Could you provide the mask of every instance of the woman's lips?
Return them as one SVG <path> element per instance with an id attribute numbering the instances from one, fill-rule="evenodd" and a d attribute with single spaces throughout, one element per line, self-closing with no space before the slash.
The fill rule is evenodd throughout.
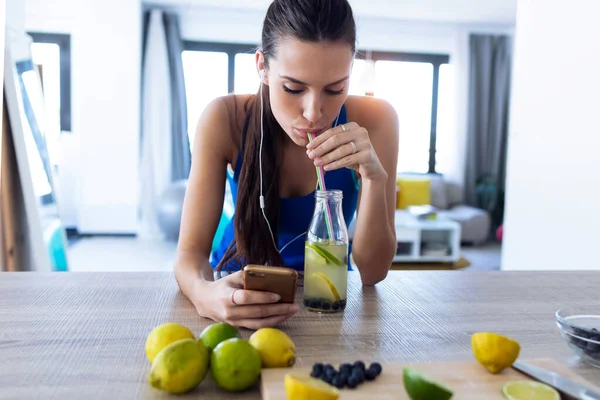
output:
<path id="1" fill-rule="evenodd" d="M 299 135 L 304 137 L 306 138 L 308 137 L 308 133 L 312 133 L 315 136 L 317 136 L 324 132 L 326 130 L 325 128 L 319 129 L 303 129 L 294 127 L 294 129 Z"/>

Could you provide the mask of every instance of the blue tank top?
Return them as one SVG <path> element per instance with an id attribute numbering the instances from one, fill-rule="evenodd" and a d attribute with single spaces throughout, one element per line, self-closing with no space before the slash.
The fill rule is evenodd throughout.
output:
<path id="1" fill-rule="evenodd" d="M 312 219 L 315 203 L 315 191 L 305 196 L 286 198 L 280 198 L 280 212 L 278 236 L 278 247 L 281 251 L 283 246 L 288 245 L 280 252 L 285 266 L 300 271 L 304 270 L 304 256 L 306 232 Z M 325 172 L 324 178 L 327 189 L 337 189 L 343 192 L 342 208 L 346 226 L 351 224 L 357 206 L 359 183 L 354 170 L 345 168 Z M 234 237 L 233 215 L 224 229 L 222 238 L 218 246 L 211 254 L 211 264 L 214 269 L 221 260 Z M 231 190 L 233 203 L 236 204 L 237 190 L 238 181 L 241 169 L 244 141 L 242 137 L 240 150 L 238 156 L 234 173 L 228 173 L 227 177 Z M 346 106 L 342 106 L 336 125 L 347 123 Z M 234 263 L 226 266 L 224 270 L 236 271 L 244 267 Z M 264 237 L 265 245 L 272 246 L 272 237 Z M 247 130 L 247 124 L 245 124 L 242 134 L 244 136 Z M 272 230 L 277 228 L 271 225 Z"/>

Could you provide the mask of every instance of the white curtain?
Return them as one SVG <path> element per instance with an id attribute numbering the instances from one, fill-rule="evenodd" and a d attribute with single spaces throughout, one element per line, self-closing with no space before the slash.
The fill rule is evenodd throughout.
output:
<path id="1" fill-rule="evenodd" d="M 138 236 L 144 238 L 164 238 L 158 223 L 157 212 L 157 204 L 159 197 L 171 182 L 172 170 L 171 109 L 171 95 L 169 61 L 162 11 L 153 9 L 150 13 L 142 75 L 142 122 L 140 175 L 141 179 L 139 205 L 139 217 Z"/>

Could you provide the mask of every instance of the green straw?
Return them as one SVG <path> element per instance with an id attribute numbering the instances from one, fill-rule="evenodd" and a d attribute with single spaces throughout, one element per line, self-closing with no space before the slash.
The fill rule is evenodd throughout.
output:
<path id="1" fill-rule="evenodd" d="M 326 221 L 327 229 L 329 234 L 330 240 L 334 241 L 334 237 L 332 229 L 332 221 L 330 209 L 327 197 L 325 200 L 326 210 Z M 316 172 L 319 186 L 321 190 L 325 192 L 326 190 L 324 179 L 324 172 L 322 166 L 316 166 Z M 308 133 L 309 142 L 313 142 L 314 138 L 312 133 Z"/>

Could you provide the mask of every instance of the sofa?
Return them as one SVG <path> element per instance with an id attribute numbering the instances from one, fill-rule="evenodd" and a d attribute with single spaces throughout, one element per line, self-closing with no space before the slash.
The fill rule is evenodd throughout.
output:
<path id="1" fill-rule="evenodd" d="M 411 205 L 421 205 L 428 204 L 436 208 L 438 217 L 445 218 L 458 222 L 461 226 L 461 242 L 466 244 L 479 245 L 484 243 L 490 238 L 491 230 L 491 215 L 485 210 L 465 204 L 463 199 L 462 188 L 456 183 L 446 180 L 443 176 L 436 174 L 398 174 L 397 179 L 397 198 L 396 209 L 403 209 Z M 355 228 L 355 218 L 349 226 L 349 236 L 353 239 Z M 399 193 L 404 189 L 404 197 Z"/>

